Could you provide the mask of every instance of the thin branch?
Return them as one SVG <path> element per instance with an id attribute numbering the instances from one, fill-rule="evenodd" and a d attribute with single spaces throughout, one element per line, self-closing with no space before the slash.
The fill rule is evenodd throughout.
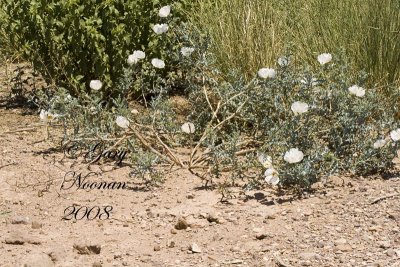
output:
<path id="1" fill-rule="evenodd" d="M 174 163 L 171 159 L 167 158 L 155 149 L 141 136 L 139 132 L 137 132 L 134 128 L 130 127 L 129 127 L 133 132 L 135 136 L 141 143 L 155 154 L 161 158 L 164 159 L 170 163 Z"/>
<path id="2" fill-rule="evenodd" d="M 370 202 L 370 205 L 375 204 L 379 202 L 388 198 L 399 196 L 400 196 L 400 193 L 396 193 L 392 194 L 384 196 L 377 198 Z"/>

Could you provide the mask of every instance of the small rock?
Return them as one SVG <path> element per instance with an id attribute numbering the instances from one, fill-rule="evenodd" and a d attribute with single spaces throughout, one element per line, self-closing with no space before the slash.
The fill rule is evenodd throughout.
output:
<path id="1" fill-rule="evenodd" d="M 388 218 L 392 219 L 393 220 L 397 221 L 399 216 L 394 213 L 390 212 L 388 212 Z"/>
<path id="2" fill-rule="evenodd" d="M 73 248 L 79 253 L 77 254 L 85 255 L 100 254 L 101 250 L 101 246 L 96 244 L 92 245 L 93 244 L 76 244 L 76 242 L 73 246 Z"/>
<path id="3" fill-rule="evenodd" d="M 310 252 L 304 252 L 306 253 L 302 253 L 298 256 L 303 260 L 309 260 L 318 259 L 319 257 L 320 256 L 316 253 Z"/>
<path id="4" fill-rule="evenodd" d="M 311 210 L 305 210 L 303 213 L 304 216 L 311 216 L 313 213 L 313 211 Z"/>
<path id="5" fill-rule="evenodd" d="M 204 228 L 208 226 L 208 223 L 205 221 L 201 219 L 196 219 L 190 216 L 190 217 L 186 219 L 186 221 L 188 225 L 191 229 L 197 229 Z"/>
<path id="6" fill-rule="evenodd" d="M 396 252 L 392 249 L 388 249 L 386 253 L 388 257 L 389 256 L 390 257 L 394 257 L 396 254 Z"/>
<path id="7" fill-rule="evenodd" d="M 233 246 L 230 250 L 230 251 L 235 252 L 239 252 L 240 250 L 240 248 L 236 246 L 234 248 Z"/>
<path id="8" fill-rule="evenodd" d="M 114 259 L 122 259 L 122 254 L 120 253 L 115 253 L 114 255 Z"/>
<path id="9" fill-rule="evenodd" d="M 319 242 L 318 240 L 317 247 L 319 248 L 323 248 L 325 246 L 325 242 L 321 240 Z"/>
<path id="10" fill-rule="evenodd" d="M 102 264 L 99 262 L 94 262 L 92 265 L 92 267 L 102 267 Z"/>
<path id="11" fill-rule="evenodd" d="M 171 229 L 171 234 L 177 234 L 177 233 L 176 229 Z"/>
<path id="12" fill-rule="evenodd" d="M 167 243 L 167 247 L 170 248 L 174 248 L 175 246 L 175 241 L 171 240 L 168 240 Z"/>
<path id="13" fill-rule="evenodd" d="M 40 229 L 42 226 L 42 224 L 36 221 L 33 221 L 31 225 L 32 229 Z"/>
<path id="14" fill-rule="evenodd" d="M 175 225 L 175 229 L 180 230 L 184 230 L 188 228 L 189 226 L 185 219 L 181 217 L 180 217 Z"/>
<path id="15" fill-rule="evenodd" d="M 352 247 L 350 245 L 346 244 L 340 244 L 336 246 L 336 251 L 341 250 L 339 251 L 346 252 L 352 251 Z"/>
<path id="16" fill-rule="evenodd" d="M 5 239 L 5 243 L 7 244 L 18 245 L 23 245 L 27 241 L 22 232 L 17 231 L 12 233 L 11 233 L 9 237 Z"/>
<path id="17" fill-rule="evenodd" d="M 154 251 L 160 251 L 161 249 L 160 245 L 155 245 L 154 247 Z"/>
<path id="18" fill-rule="evenodd" d="M 264 231 L 264 229 L 262 228 L 253 228 L 253 231 L 256 233 L 260 233 Z"/>
<path id="19" fill-rule="evenodd" d="M 336 246 L 341 245 L 347 244 L 347 240 L 343 238 L 337 240 L 335 240 L 334 243 Z"/>
<path id="20" fill-rule="evenodd" d="M 62 261 L 67 258 L 67 252 L 65 248 L 60 246 L 61 247 L 55 246 L 57 247 L 52 247 L 50 250 L 46 251 L 46 254 L 49 255 L 49 256 L 53 262 Z"/>
<path id="21" fill-rule="evenodd" d="M 27 267 L 53 267 L 54 265 L 54 264 L 49 256 L 43 253 L 39 254 L 34 254 L 28 255 L 24 265 L 22 266 Z"/>
<path id="22" fill-rule="evenodd" d="M 194 253 L 201 253 L 202 251 L 200 247 L 195 243 L 193 243 L 190 248 L 190 250 Z"/>
<path id="23" fill-rule="evenodd" d="M 14 216 L 11 220 L 11 224 L 22 224 L 26 225 L 29 224 L 29 219 L 28 217 L 18 216 Z"/>
<path id="24" fill-rule="evenodd" d="M 207 219 L 210 223 L 212 222 L 219 223 L 219 219 L 215 213 L 209 213 L 207 217 Z"/>
<path id="25" fill-rule="evenodd" d="M 272 220 L 276 218 L 276 215 L 273 213 L 269 214 L 268 214 L 265 218 L 269 220 Z"/>
<path id="26" fill-rule="evenodd" d="M 376 232 L 380 230 L 381 228 L 378 226 L 371 226 L 371 228 L 370 226 L 368 230 L 372 232 Z"/>
<path id="27" fill-rule="evenodd" d="M 386 240 L 384 241 L 379 241 L 377 242 L 380 248 L 387 249 L 391 247 L 391 242 Z"/>
<path id="28" fill-rule="evenodd" d="M 257 234 L 256 237 L 257 240 L 262 240 L 270 236 L 267 234 L 259 233 L 261 234 Z"/>

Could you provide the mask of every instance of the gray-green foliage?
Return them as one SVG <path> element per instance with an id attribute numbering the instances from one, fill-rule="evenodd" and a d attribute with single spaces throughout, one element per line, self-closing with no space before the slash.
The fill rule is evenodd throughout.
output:
<path id="1" fill-rule="evenodd" d="M 198 47 L 198 51 L 182 61 L 186 62 L 187 80 L 190 85 L 187 89 L 187 97 L 192 109 L 186 120 L 194 123 L 196 130 L 193 135 L 182 133 L 181 126 L 185 120 L 178 119 L 169 101 L 168 86 L 164 77 L 146 109 L 139 114 L 130 114 L 127 102 L 121 97 L 114 100 L 114 104 L 108 108 L 103 104 L 98 92 L 79 100 L 72 98 L 65 103 L 65 96 L 54 97 L 50 108 L 57 113 L 64 114 L 60 118 L 65 124 L 75 126 L 74 132 L 66 134 L 65 138 L 91 138 L 96 137 L 100 140 L 121 136 L 120 128 L 115 123 L 116 116 L 120 115 L 130 119 L 131 127 L 124 132 L 126 140 L 120 144 L 132 152 L 133 174 L 140 177 L 150 185 L 161 178 L 155 164 L 166 162 L 181 165 L 207 181 L 221 185 L 224 194 L 230 191 L 226 188 L 239 185 L 249 188 L 265 185 L 264 170 L 274 168 L 279 175 L 279 188 L 305 189 L 328 175 L 349 173 L 365 175 L 390 171 L 393 167 L 393 161 L 399 144 L 391 139 L 390 132 L 399 128 L 397 103 L 400 99 L 400 91 L 391 89 L 393 93 L 390 101 L 378 94 L 376 88 L 369 88 L 364 85 L 367 75 L 362 73 L 355 77 L 348 76 L 348 64 L 340 52 L 333 56 L 333 61 L 317 68 L 308 66 L 297 68 L 290 63 L 284 66 L 275 65 L 276 77 L 263 79 L 256 75 L 249 83 L 233 72 L 229 82 L 218 77 L 218 71 L 212 69 L 205 52 Z M 192 157 L 179 161 L 168 161 L 167 146 L 173 151 L 183 146 L 191 148 Z M 283 157 L 293 147 L 303 152 L 304 157 L 299 163 L 290 163 Z M 309 104 L 306 112 L 295 114 L 292 109 L 292 104 L 298 101 Z M 365 94 L 358 96 L 350 93 L 349 88 L 354 85 L 364 86 Z M 262 165 L 257 158 L 262 154 L 272 157 L 272 166 Z M 383 147 L 374 147 L 376 140 L 385 140 Z M 130 76 L 133 70 L 141 72 L 134 66 L 124 74 Z M 130 87 L 130 82 L 126 76 L 124 87 Z M 146 140 L 147 145 L 140 140 L 137 133 Z M 119 139 L 111 140 L 110 146 Z"/>
<path id="2" fill-rule="evenodd" d="M 245 177 L 242 171 L 251 169 L 249 165 L 250 159 L 243 160 L 243 152 L 253 148 L 253 168 L 262 166 L 255 160 L 260 152 L 272 157 L 273 166 L 279 174 L 281 187 L 290 187 L 307 188 L 322 177 L 337 173 L 371 174 L 390 170 L 393 166 L 392 160 L 396 155 L 398 144 L 390 140 L 389 132 L 399 127 L 397 113 L 400 90 L 392 88 L 391 101 L 379 94 L 377 88 L 366 88 L 365 96 L 361 97 L 350 94 L 349 88 L 354 85 L 364 86 L 367 74 L 361 73 L 356 77 L 350 77 L 348 70 L 348 63 L 343 60 L 339 52 L 334 61 L 314 70 L 307 68 L 296 68 L 290 64 L 282 67 L 278 66 L 276 79 L 263 79 L 256 77 L 248 83 L 238 79 L 236 75 L 229 79 L 237 82 L 225 82 L 218 86 L 210 85 L 209 98 L 214 99 L 214 104 L 209 106 L 206 95 L 201 89 L 192 91 L 191 97 L 195 108 L 191 116 L 192 120 L 203 126 L 202 130 L 212 129 L 204 143 L 210 149 L 208 163 L 218 170 L 210 174 L 218 178 L 223 167 L 228 167 L 232 177 Z M 292 148 L 296 148 L 304 153 L 304 158 L 300 163 L 292 164 L 284 161 L 284 154 Z M 302 114 L 295 114 L 291 109 L 291 105 L 297 101 L 307 103 L 309 107 L 308 111 Z M 214 119 L 211 128 L 204 123 L 212 120 L 213 113 L 221 103 L 224 105 L 219 109 L 218 119 Z M 374 143 L 381 139 L 386 139 L 386 144 L 381 148 L 374 148 Z"/>

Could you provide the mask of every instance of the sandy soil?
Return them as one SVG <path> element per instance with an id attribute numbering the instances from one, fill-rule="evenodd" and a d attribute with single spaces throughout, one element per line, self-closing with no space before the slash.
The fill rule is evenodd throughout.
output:
<path id="1" fill-rule="evenodd" d="M 89 165 L 65 158 L 62 151 L 54 151 L 52 142 L 45 140 L 46 128 L 40 125 L 38 114 L 21 108 L 6 108 L 5 97 L 8 93 L 2 83 L 0 107 L 0 266 L 236 266 L 400 266 L 400 196 L 393 196 L 400 191 L 400 180 L 398 176 L 385 180 L 381 177 L 369 178 L 336 178 L 323 185 L 314 193 L 303 199 L 277 196 L 272 190 L 250 192 L 221 204 L 219 192 L 202 189 L 203 182 L 184 171 L 177 171 L 167 174 L 165 184 L 149 192 L 135 185 L 129 176 L 130 166 L 117 167 L 111 163 Z M 107 189 L 79 190 L 67 179 L 62 190 L 61 186 L 66 173 L 71 171 L 81 173 L 82 177 L 91 172 L 101 173 L 99 177 L 90 177 L 86 179 L 125 182 L 131 189 Z M 100 219 L 63 220 L 65 209 L 75 205 L 75 210 L 82 206 L 92 208 L 91 216 L 95 217 L 100 208 Z M 372 203 L 377 197 L 392 196 Z M 82 217 L 86 208 L 82 208 L 77 217 Z M 112 211 L 108 213 L 103 209 L 112 206 Z"/>

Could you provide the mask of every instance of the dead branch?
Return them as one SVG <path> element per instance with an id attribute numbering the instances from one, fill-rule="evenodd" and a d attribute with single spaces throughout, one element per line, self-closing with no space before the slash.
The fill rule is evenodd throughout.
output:
<path id="1" fill-rule="evenodd" d="M 400 196 L 400 193 L 396 193 L 388 195 L 380 197 L 379 197 L 370 202 L 370 206 L 371 205 L 375 204 L 383 200 L 393 197 Z"/>

